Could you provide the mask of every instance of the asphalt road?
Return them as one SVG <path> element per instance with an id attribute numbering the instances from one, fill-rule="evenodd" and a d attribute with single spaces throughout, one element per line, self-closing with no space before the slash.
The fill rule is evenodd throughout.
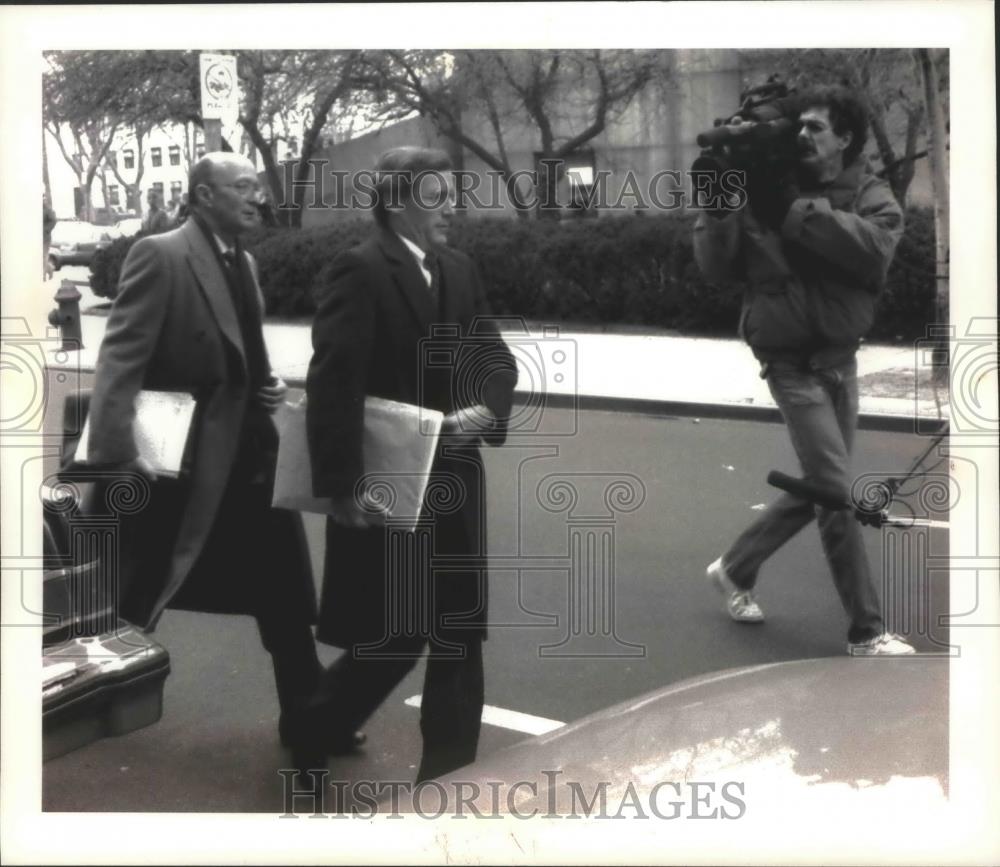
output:
<path id="1" fill-rule="evenodd" d="M 502 566 L 491 573 L 491 626 L 485 654 L 488 705 L 562 723 L 681 678 L 740 665 L 843 654 L 846 623 L 822 556 L 815 528 L 809 527 L 774 557 L 762 575 L 759 595 L 768 622 L 750 626 L 730 622 L 718 595 L 705 584 L 704 568 L 774 493 L 763 480 L 771 467 L 796 474 L 794 456 L 782 426 L 758 422 L 646 417 L 607 412 L 584 412 L 576 420 L 564 409 L 548 419 L 548 429 L 574 430 L 568 437 L 526 436 L 487 454 L 490 551 Z M 163 720 L 145 729 L 95 743 L 46 763 L 43 776 L 44 810 L 282 812 L 280 768 L 288 762 L 276 736 L 277 705 L 268 660 L 251 619 L 172 611 L 166 614 L 154 636 L 171 652 L 172 670 L 165 687 Z M 418 709 L 404 702 L 421 692 L 422 663 L 367 723 L 369 743 L 362 755 L 330 760 L 331 779 L 412 780 L 419 757 Z M 918 549 L 917 536 L 928 541 L 931 556 L 946 556 L 946 528 L 905 532 L 865 530 L 874 570 L 893 576 L 892 598 L 921 591 L 916 579 L 926 572 L 899 553 Z M 911 434 L 860 432 L 854 461 L 857 473 L 898 474 L 927 444 Z M 918 608 L 925 621 L 891 624 L 925 650 L 940 649 L 948 636 L 933 623 L 947 610 L 948 588 L 940 581 L 929 589 L 929 603 Z M 484 723 L 479 755 L 491 753 L 526 737 L 525 732 Z M 322 558 L 322 521 L 306 516 L 314 564 Z M 591 566 L 574 565 L 572 550 L 589 550 L 606 554 L 583 559 Z M 323 659 L 332 660 L 339 651 L 322 647 Z M 569 490 L 578 495 L 573 506 L 564 497 Z"/>

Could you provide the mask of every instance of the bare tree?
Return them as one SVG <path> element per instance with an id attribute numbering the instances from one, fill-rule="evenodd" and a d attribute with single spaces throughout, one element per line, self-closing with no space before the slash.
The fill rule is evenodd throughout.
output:
<path id="1" fill-rule="evenodd" d="M 306 187 L 312 167 L 311 162 L 321 147 L 322 135 L 337 104 L 349 101 L 357 88 L 356 73 L 361 56 L 361 51 L 238 51 L 240 77 L 243 87 L 243 108 L 239 119 L 253 145 L 261 155 L 268 184 L 275 199 L 286 205 L 277 212 L 286 225 L 300 228 Z M 287 114 L 295 115 L 302 123 L 301 147 L 291 173 L 291 196 L 285 194 L 285 181 L 275 153 L 276 145 L 283 137 L 274 135 L 275 121 L 287 129 Z M 271 132 L 266 137 L 265 128 Z"/>
<path id="2" fill-rule="evenodd" d="M 440 133 L 476 156 L 501 176 L 509 199 L 516 204 L 523 199 L 516 186 L 518 177 L 509 155 L 509 137 L 526 132 L 536 147 L 540 167 L 535 199 L 542 204 L 554 204 L 556 186 L 563 173 L 566 159 L 580 152 L 629 106 L 636 95 L 663 69 L 663 52 L 559 49 L 541 50 L 386 51 L 368 56 L 369 88 L 382 107 L 380 114 L 384 120 L 395 120 L 416 113 L 429 119 Z M 554 208 L 541 208 L 541 215 L 559 216 Z"/>

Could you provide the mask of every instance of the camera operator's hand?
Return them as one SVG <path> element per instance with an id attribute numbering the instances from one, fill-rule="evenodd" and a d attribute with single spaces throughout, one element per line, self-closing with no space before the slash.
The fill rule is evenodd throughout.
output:
<path id="1" fill-rule="evenodd" d="M 762 182 L 755 187 L 750 193 L 750 206 L 754 215 L 761 224 L 775 230 L 780 229 L 792 205 L 802 194 L 796 177 L 791 175 L 769 184 Z"/>

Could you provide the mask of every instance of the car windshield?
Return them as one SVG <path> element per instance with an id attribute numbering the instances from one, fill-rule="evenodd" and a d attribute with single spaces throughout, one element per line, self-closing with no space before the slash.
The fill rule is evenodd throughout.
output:
<path id="1" fill-rule="evenodd" d="M 53 229 L 51 243 L 57 246 L 65 244 L 91 243 L 99 240 L 104 233 L 104 229 L 86 222 L 75 220 L 59 220 Z"/>

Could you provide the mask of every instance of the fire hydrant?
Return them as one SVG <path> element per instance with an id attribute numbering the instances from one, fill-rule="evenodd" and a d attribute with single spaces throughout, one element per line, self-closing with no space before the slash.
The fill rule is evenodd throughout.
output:
<path id="1" fill-rule="evenodd" d="M 53 298 L 59 306 L 49 312 L 48 321 L 52 325 L 61 329 L 62 351 L 74 351 L 83 349 L 80 317 L 79 302 L 82 296 L 75 286 L 71 281 L 64 279 Z"/>

